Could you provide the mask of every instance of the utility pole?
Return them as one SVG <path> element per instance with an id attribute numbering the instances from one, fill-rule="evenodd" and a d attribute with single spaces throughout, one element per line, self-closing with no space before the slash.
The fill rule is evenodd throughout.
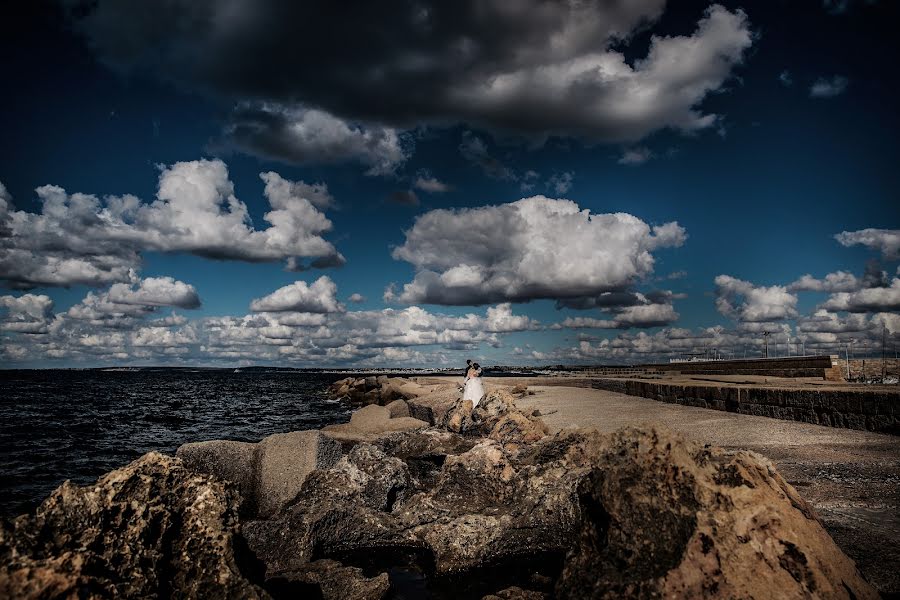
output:
<path id="1" fill-rule="evenodd" d="M 768 338 L 771 333 L 769 331 L 765 331 L 763 332 L 764 342 L 764 358 L 768 358 Z"/>
<path id="2" fill-rule="evenodd" d="M 883 322 L 882 348 L 882 384 L 884 384 L 886 377 L 886 326 Z"/>
<path id="3" fill-rule="evenodd" d="M 847 364 L 847 380 L 850 381 L 851 377 L 850 365 L 849 352 L 849 347 L 852 340 L 845 344 L 845 357 Z"/>

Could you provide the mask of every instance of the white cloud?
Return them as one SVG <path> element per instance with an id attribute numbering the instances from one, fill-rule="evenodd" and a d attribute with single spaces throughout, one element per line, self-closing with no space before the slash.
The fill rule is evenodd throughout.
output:
<path id="1" fill-rule="evenodd" d="M 853 274 L 845 271 L 837 271 L 826 275 L 824 279 L 817 279 L 808 274 L 804 275 L 797 280 L 790 284 L 787 288 L 789 292 L 805 291 L 828 292 L 844 292 L 856 290 L 860 287 L 861 283 Z"/>
<path id="2" fill-rule="evenodd" d="M 574 173 L 570 171 L 569 172 L 555 173 L 551 176 L 546 185 L 557 195 L 562 195 L 567 193 L 572 187 L 574 178 Z"/>
<path id="3" fill-rule="evenodd" d="M 845 92 L 849 84 L 849 80 L 845 77 L 836 75 L 830 78 L 820 77 L 811 85 L 809 93 L 810 97 L 815 98 L 827 98 L 837 96 Z"/>
<path id="4" fill-rule="evenodd" d="M 52 319 L 53 301 L 46 295 L 23 294 L 17 297 L 9 295 L 0 296 L 0 308 L 6 309 L 6 314 L 0 317 L 0 330 L 19 333 L 34 334 L 46 333 L 48 325 Z"/>
<path id="5" fill-rule="evenodd" d="M 349 302 L 356 303 L 363 303 L 367 300 L 366 299 L 362 294 L 358 293 L 353 293 L 348 299 Z"/>
<path id="6" fill-rule="evenodd" d="M 835 239 L 842 245 L 846 247 L 857 245 L 862 245 L 874 250 L 880 251 L 883 257 L 887 260 L 896 260 L 900 259 L 900 230 L 868 228 L 863 230 L 851 231 L 844 231 L 835 235 Z"/>
<path id="7" fill-rule="evenodd" d="M 501 333 L 533 329 L 537 327 L 537 322 L 526 315 L 512 315 L 511 303 L 504 303 L 496 306 L 487 308 L 484 329 L 486 332 Z"/>
<path id="8" fill-rule="evenodd" d="M 297 312 L 324 313 L 341 312 L 345 310 L 343 305 L 337 300 L 337 286 L 328 276 L 322 276 L 309 285 L 304 281 L 297 281 L 292 284 L 285 286 L 266 296 L 252 301 L 250 307 L 253 312 L 284 312 L 288 311 Z"/>
<path id="9" fill-rule="evenodd" d="M 135 274 L 132 284 L 118 283 L 112 285 L 107 293 L 108 299 L 114 303 L 159 307 L 164 306 L 169 306 L 189 309 L 198 308 L 201 303 L 195 287 L 167 276 L 138 279 Z"/>
<path id="10" fill-rule="evenodd" d="M 530 64 L 494 74 L 490 79 L 458 86 L 451 98 L 464 107 L 470 107 L 471 115 L 487 122 L 504 123 L 511 129 L 528 129 L 527 120 L 545 124 L 548 115 L 554 115 L 555 123 L 545 128 L 554 134 L 617 141 L 635 141 L 658 129 L 665 128 L 693 131 L 709 127 L 717 121 L 717 115 L 698 112 L 695 108 L 707 94 L 721 87 L 752 43 L 752 36 L 743 11 L 730 12 L 718 4 L 709 8 L 692 36 L 652 37 L 648 55 L 630 66 L 621 53 L 610 50 L 588 52 L 550 63 Z"/>
<path id="11" fill-rule="evenodd" d="M 625 307 L 615 312 L 613 319 L 599 319 L 588 317 L 582 317 L 568 318 L 558 325 L 561 328 L 579 329 L 583 328 L 612 329 L 647 328 L 668 325 L 678 320 L 679 315 L 671 304 L 659 304 L 649 303 Z"/>
<path id="12" fill-rule="evenodd" d="M 406 236 L 405 243 L 393 251 L 393 258 L 411 263 L 418 271 L 413 281 L 405 285 L 397 298 L 405 303 L 480 304 L 548 298 L 571 298 L 596 295 L 629 287 L 637 280 L 651 274 L 655 261 L 651 251 L 659 248 L 680 246 L 687 235 L 677 222 L 651 228 L 638 218 L 624 213 L 592 214 L 571 201 L 537 196 L 508 204 L 469 209 L 430 211 L 418 217 Z"/>
<path id="13" fill-rule="evenodd" d="M 416 188 L 429 193 L 443 193 L 451 190 L 451 186 L 441 181 L 427 173 L 422 173 L 414 181 L 413 186 Z"/>
<path id="14" fill-rule="evenodd" d="M 625 150 L 617 162 L 622 165 L 635 166 L 645 163 L 653 157 L 653 153 L 646 147 L 633 147 Z"/>
<path id="15" fill-rule="evenodd" d="M 133 271 L 129 274 L 131 283 L 114 283 L 105 292 L 89 292 L 82 301 L 69 308 L 65 316 L 71 319 L 79 320 L 106 327 L 130 327 L 137 323 L 138 319 L 155 312 L 158 308 L 167 306 L 191 309 L 199 307 L 201 303 L 198 294 L 193 286 L 166 276 L 139 279 Z M 178 324 L 176 319 L 171 323 Z"/>
<path id="16" fill-rule="evenodd" d="M 357 162 L 367 167 L 366 174 L 376 176 L 392 175 L 409 157 L 411 151 L 406 148 L 400 132 L 396 129 L 375 124 L 352 123 L 324 111 L 300 106 L 289 106 L 272 103 L 245 103 L 238 107 L 231 116 L 224 133 L 226 141 L 251 154 L 293 164 L 329 164 L 347 162 Z"/>
<path id="17" fill-rule="evenodd" d="M 749 282 L 726 275 L 720 275 L 715 278 L 716 290 L 716 308 L 723 315 L 745 322 L 764 322 L 780 320 L 797 316 L 797 296 L 789 292 L 785 286 L 755 286 Z"/>
<path id="18" fill-rule="evenodd" d="M 246 205 L 236 198 L 225 164 L 216 159 L 177 163 L 162 170 L 156 200 L 148 204 L 133 196 L 108 197 L 103 201 L 94 196 L 80 193 L 69 194 L 60 187 L 48 185 L 36 189 L 43 210 L 39 214 L 12 210 L 1 214 L 0 230 L 8 232 L 7 241 L 0 248 L 0 278 L 15 287 L 86 285 L 99 286 L 118 281 L 128 281 L 130 270 L 140 268 L 144 251 L 181 252 L 212 258 L 258 262 L 313 257 L 327 261 L 343 260 L 332 244 L 320 236 L 333 226 L 304 194 L 321 204 L 328 193 L 323 187 L 290 182 L 271 172 L 260 174 L 266 183 L 265 194 L 272 208 L 263 218 L 271 225 L 263 230 L 253 229 Z"/>
<path id="19" fill-rule="evenodd" d="M 822 304 L 822 308 L 832 311 L 865 312 L 883 312 L 900 310 L 900 278 L 894 278 L 889 287 L 874 287 L 861 289 L 853 292 L 841 292 L 832 294 L 827 301 Z"/>

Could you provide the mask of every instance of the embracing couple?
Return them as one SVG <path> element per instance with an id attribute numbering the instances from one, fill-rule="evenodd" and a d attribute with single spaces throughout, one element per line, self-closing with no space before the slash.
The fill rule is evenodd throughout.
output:
<path id="1" fill-rule="evenodd" d="M 484 389 L 482 381 L 482 369 L 478 363 L 473 363 L 472 360 L 467 360 L 467 365 L 464 374 L 465 379 L 463 400 L 471 400 L 473 404 L 473 409 L 479 402 L 484 394 Z"/>

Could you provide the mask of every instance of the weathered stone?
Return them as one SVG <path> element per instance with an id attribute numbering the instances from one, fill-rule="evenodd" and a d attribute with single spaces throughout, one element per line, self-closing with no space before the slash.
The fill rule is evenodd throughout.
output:
<path id="1" fill-rule="evenodd" d="M 382 573 L 372 578 L 367 578 L 359 568 L 345 566 L 334 560 L 322 559 L 301 566 L 295 569 L 272 574 L 267 580 L 267 586 L 271 588 L 283 589 L 282 597 L 293 595 L 299 597 L 319 597 L 325 600 L 380 600 L 386 596 L 390 588 L 390 582 L 387 573 Z M 297 589 L 297 583 L 304 584 L 314 589 Z"/>
<path id="2" fill-rule="evenodd" d="M 570 598 L 681 597 L 878 598 L 876 591 L 861 577 L 852 561 L 837 548 L 812 510 L 764 457 L 742 451 L 733 455 L 691 443 L 668 431 L 625 429 L 593 444 L 587 455 L 594 466 L 578 487 L 579 506 L 584 516 L 576 545 L 570 550 L 556 588 L 557 596 Z"/>
<path id="3" fill-rule="evenodd" d="M 19 517 L 13 524 L 0 527 L 0 598 L 156 597 L 211 598 L 269 598 L 268 594 L 248 577 L 261 575 L 244 549 L 237 519 L 238 495 L 214 478 L 189 472 L 179 460 L 151 452 L 127 466 L 106 474 L 94 486 L 78 487 L 67 481 L 44 501 L 35 514 Z"/>
<path id="4" fill-rule="evenodd" d="M 413 382 L 409 382 L 400 386 L 397 390 L 402 397 L 407 400 L 428 394 L 431 390 Z"/>
<path id="5" fill-rule="evenodd" d="M 257 513 L 257 507 L 259 476 L 256 460 L 256 444 L 227 440 L 212 440 L 185 444 L 178 448 L 176 456 L 181 459 L 186 467 L 194 472 L 212 475 L 235 484 L 242 498 L 240 513 L 244 515 L 253 515 Z"/>
<path id="6" fill-rule="evenodd" d="M 513 586 L 499 591 L 495 593 L 483 597 L 482 600 L 545 600 L 547 595 L 540 592 L 525 589 L 515 586 Z"/>
<path id="7" fill-rule="evenodd" d="M 259 443 L 256 450 L 259 471 L 258 516 L 273 515 L 296 496 L 307 476 L 315 470 L 325 468 L 335 463 L 341 456 L 340 445 L 317 431 L 301 431 L 268 436 Z"/>
<path id="8" fill-rule="evenodd" d="M 195 472 L 211 474 L 234 483 L 243 497 L 242 514 L 253 517 L 272 515 L 295 497 L 304 480 L 313 470 L 330 466 L 340 458 L 341 450 L 338 443 L 318 431 L 310 430 L 269 436 L 257 444 L 249 444 L 221 440 L 186 444 L 179 448 L 176 455 L 184 461 L 186 466 Z"/>
<path id="9" fill-rule="evenodd" d="M 396 400 L 385 405 L 390 414 L 390 418 L 406 417 L 410 417 L 409 405 L 403 400 Z"/>

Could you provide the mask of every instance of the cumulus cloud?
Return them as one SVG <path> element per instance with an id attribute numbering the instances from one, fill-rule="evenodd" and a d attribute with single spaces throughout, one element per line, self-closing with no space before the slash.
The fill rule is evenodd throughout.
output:
<path id="1" fill-rule="evenodd" d="M 862 245 L 874 250 L 880 251 L 884 259 L 889 260 L 896 260 L 900 259 L 900 230 L 868 228 L 863 230 L 851 231 L 844 231 L 835 235 L 835 239 L 842 245 L 846 247 L 857 245 Z"/>
<path id="2" fill-rule="evenodd" d="M 179 364 L 197 363 L 205 364 L 266 363 L 316 365 L 362 365 L 409 361 L 420 364 L 458 363 L 458 356 L 449 362 L 446 351 L 475 351 L 481 346 L 499 347 L 505 334 L 541 328 L 539 323 L 526 315 L 515 314 L 508 303 L 488 308 L 484 312 L 450 315 L 431 312 L 417 306 L 369 311 L 347 311 L 336 302 L 334 284 L 326 277 L 309 285 L 289 285 L 254 303 L 254 313 L 238 316 L 206 317 L 189 320 L 180 315 L 156 316 L 163 297 L 179 289 L 179 282 L 170 281 L 168 285 L 137 280 L 126 286 L 101 292 L 89 292 L 82 301 L 63 313 L 52 314 L 52 301 L 44 295 L 0 296 L 0 356 L 7 361 L 60 359 L 74 364 L 165 363 L 177 360 Z M 416 348 L 432 347 L 427 352 Z"/>
<path id="3" fill-rule="evenodd" d="M 660 248 L 681 246 L 686 237 L 684 229 L 674 222 L 652 228 L 639 219 L 626 213 L 592 214 L 571 201 L 537 196 L 508 204 L 455 210 L 438 209 L 420 215 L 406 235 L 404 244 L 394 249 L 392 257 L 411 263 L 417 270 L 414 280 L 404 285 L 397 298 L 402 302 L 456 305 L 527 301 L 540 298 L 571 298 L 597 296 L 606 292 L 622 291 L 652 272 L 655 260 L 652 252 Z"/>
<path id="4" fill-rule="evenodd" d="M 53 301 L 46 295 L 23 294 L 17 297 L 9 295 L 0 296 L 0 308 L 5 309 L 5 314 L 0 317 L 0 330 L 12 332 L 31 334 L 46 333 L 48 325 L 52 319 Z"/>
<path id="5" fill-rule="evenodd" d="M 818 279 L 809 274 L 804 275 L 786 287 L 789 292 L 807 291 L 826 292 L 844 292 L 856 290 L 860 287 L 860 281 L 851 273 L 844 271 L 837 271 L 826 275 L 824 279 Z"/>
<path id="6" fill-rule="evenodd" d="M 648 328 L 668 325 L 678 320 L 679 315 L 671 304 L 663 304 L 647 303 L 628 306 L 616 311 L 613 319 L 600 319 L 588 317 L 582 317 L 568 318 L 558 325 L 559 328 L 566 328 L 579 329 L 583 328 L 614 329 Z"/>
<path id="7" fill-rule="evenodd" d="M 353 293 L 348 299 L 349 302 L 356 303 L 363 303 L 367 300 L 366 299 L 362 294 L 358 293 Z"/>
<path id="8" fill-rule="evenodd" d="M 225 164 L 218 160 L 198 160 L 178 163 L 163 169 L 159 178 L 157 200 L 144 204 L 136 196 L 107 197 L 102 201 L 95 196 L 81 193 L 69 194 L 60 187 L 48 185 L 37 188 L 36 192 L 42 204 L 42 212 L 9 211 L 1 215 L 8 236 L 0 251 L 0 277 L 14 287 L 87 285 L 98 286 L 118 281 L 128 281 L 132 270 L 139 268 L 145 251 L 182 252 L 215 259 L 261 262 L 304 257 L 317 257 L 323 260 L 342 259 L 333 245 L 320 236 L 332 229 L 332 222 L 304 195 L 310 195 L 319 204 L 325 202 L 327 191 L 324 187 L 286 181 L 274 172 L 261 173 L 271 210 L 262 216 L 270 227 L 261 230 L 253 229 L 247 206 L 236 197 Z"/>
<path id="9" fill-rule="evenodd" d="M 297 165 L 357 162 L 368 168 L 367 175 L 391 175 L 410 157 L 409 141 L 404 142 L 399 131 L 394 128 L 373 124 L 352 123 L 321 110 L 266 103 L 240 105 L 231 115 L 224 131 L 224 142 L 251 154 L 266 158 Z"/>
<path id="10" fill-rule="evenodd" d="M 322 276 L 309 285 L 304 281 L 297 281 L 292 284 L 285 286 L 266 296 L 253 300 L 250 307 L 253 312 L 282 312 L 286 311 L 316 313 L 323 313 L 342 312 L 345 308 L 337 299 L 337 286 L 328 276 Z"/>
<path id="11" fill-rule="evenodd" d="M 194 286 L 167 276 L 140 279 L 133 271 L 129 274 L 130 283 L 114 283 L 104 292 L 89 292 L 82 301 L 69 308 L 65 315 L 69 318 L 109 327 L 128 327 L 134 325 L 138 319 L 155 312 L 161 307 L 173 307 L 189 309 L 196 309 L 202 304 Z M 177 323 L 178 319 L 174 319 L 171 323 Z"/>
<path id="12" fill-rule="evenodd" d="M 845 77 L 836 75 L 830 78 L 820 77 L 811 85 L 809 92 L 810 97 L 815 98 L 827 98 L 837 96 L 845 92 L 849 84 L 849 80 Z"/>
<path id="13" fill-rule="evenodd" d="M 822 308 L 831 311 L 844 311 L 856 313 L 869 312 L 886 312 L 900 310 L 900 278 L 894 278 L 890 287 L 871 287 L 852 292 L 841 292 L 832 294 L 827 301 L 822 304 Z"/>
<path id="14" fill-rule="evenodd" d="M 690 35 L 651 38 L 647 56 L 628 62 L 621 50 L 637 31 L 658 19 L 665 9 L 663 0 L 640 0 L 624 3 L 589 2 L 559 3 L 528 0 L 511 5 L 501 0 L 444 3 L 431 0 L 409 4 L 359 8 L 351 20 L 325 2 L 295 4 L 266 0 L 255 1 L 173 0 L 147 10 L 111 0 L 101 0 L 77 12 L 77 25 L 104 62 L 117 68 L 149 70 L 177 83 L 230 98 L 262 99 L 274 106 L 293 106 L 296 101 L 337 116 L 406 127 L 413 123 L 464 123 L 534 136 L 567 135 L 605 141 L 633 141 L 663 127 L 689 131 L 710 127 L 718 117 L 698 108 L 708 94 L 721 90 L 754 41 L 745 13 L 715 5 L 707 9 Z M 257 138 L 248 147 L 269 149 L 273 144 L 306 158 L 309 153 L 296 150 L 285 125 L 303 119 L 283 117 L 283 108 L 252 117 L 244 137 Z M 272 140 L 261 140 L 262 132 L 271 133 Z"/>
<path id="15" fill-rule="evenodd" d="M 796 304 L 798 300 L 796 295 L 789 292 L 786 286 L 756 286 L 749 282 L 726 275 L 720 275 L 715 278 L 716 292 L 716 308 L 721 314 L 743 322 L 763 322 L 776 321 L 797 316 Z"/>

